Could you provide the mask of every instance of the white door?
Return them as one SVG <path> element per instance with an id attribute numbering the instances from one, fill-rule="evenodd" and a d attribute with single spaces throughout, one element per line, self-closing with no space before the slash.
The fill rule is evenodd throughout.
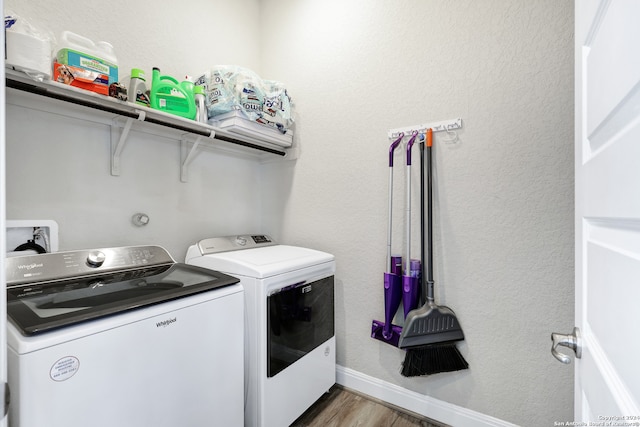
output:
<path id="1" fill-rule="evenodd" d="M 576 0 L 576 165 L 576 325 L 580 332 L 581 358 L 576 360 L 575 403 L 575 421 L 595 423 L 591 425 L 640 425 L 640 342 L 638 331 L 640 327 L 640 0 Z"/>
<path id="2" fill-rule="evenodd" d="M 0 232 L 2 236 L 0 247 L 0 351 L 0 396 L 3 396 L 2 390 L 7 381 L 6 332 L 6 317 L 5 264 L 4 266 L 5 252 L 4 237 L 6 232 L 5 229 L 6 198 L 5 187 L 5 128 L 5 93 L 4 52 L 1 56 L 0 67 Z M 0 397 L 0 427 L 5 427 L 7 424 L 7 418 L 4 414 L 4 399 Z M 0 34 L 0 45 L 4 51 L 4 29 Z M 3 10 L 4 16 L 3 0 L 0 0 L 0 10 Z"/>

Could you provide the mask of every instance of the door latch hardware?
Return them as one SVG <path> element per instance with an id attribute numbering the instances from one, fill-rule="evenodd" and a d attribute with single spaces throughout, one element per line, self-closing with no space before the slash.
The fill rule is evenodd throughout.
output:
<path id="1" fill-rule="evenodd" d="M 4 383 L 4 387 L 0 389 L 0 391 L 2 391 L 4 395 L 2 399 L 4 403 L 4 413 L 3 417 L 6 417 L 8 413 L 10 401 L 10 390 L 9 385 L 8 383 Z"/>
<path id="2" fill-rule="evenodd" d="M 553 356 L 562 363 L 567 364 L 571 363 L 571 358 L 564 353 L 560 353 L 557 349 L 560 345 L 572 349 L 575 353 L 576 358 L 581 358 L 582 348 L 581 338 L 579 328 L 574 327 L 572 334 L 566 335 L 553 332 L 551 335 L 552 345 L 551 351 Z"/>

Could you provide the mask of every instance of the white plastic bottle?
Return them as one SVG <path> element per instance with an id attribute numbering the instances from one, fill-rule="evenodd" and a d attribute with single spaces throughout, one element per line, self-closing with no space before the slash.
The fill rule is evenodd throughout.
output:
<path id="1" fill-rule="evenodd" d="M 196 119 L 198 122 L 207 123 L 208 119 L 208 115 L 205 103 L 204 87 L 200 85 L 196 85 L 194 88 L 195 100 L 197 112 Z"/>

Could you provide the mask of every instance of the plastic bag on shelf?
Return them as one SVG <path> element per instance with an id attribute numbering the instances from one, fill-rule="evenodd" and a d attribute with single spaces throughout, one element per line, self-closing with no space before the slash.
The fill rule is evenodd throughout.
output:
<path id="1" fill-rule="evenodd" d="M 276 81 L 264 81 L 265 95 L 262 111 L 262 117 L 257 120 L 258 122 L 272 126 L 284 133 L 293 125 L 293 104 L 283 83 Z"/>
<path id="2" fill-rule="evenodd" d="M 228 118 L 230 113 L 234 112 L 244 118 L 265 125 L 272 127 L 284 134 L 294 124 L 294 106 L 284 84 L 277 81 L 264 80 L 253 71 L 239 66 L 222 65 L 214 67 L 195 80 L 193 84 L 205 86 L 205 102 L 209 119 L 214 121 Z"/>
<path id="3" fill-rule="evenodd" d="M 230 86 L 242 112 L 251 120 L 256 120 L 262 117 L 262 112 L 265 96 L 265 92 L 262 79 L 254 72 L 248 69 L 240 67 L 236 67 L 235 72 L 230 75 L 229 82 Z"/>
<path id="4" fill-rule="evenodd" d="M 209 118 L 228 113 L 235 110 L 239 109 L 239 105 L 229 84 L 229 78 L 234 72 L 232 67 L 226 66 L 218 66 L 195 79 L 194 84 L 199 85 L 204 87 L 205 97 L 205 104 Z"/>
<path id="5" fill-rule="evenodd" d="M 28 20 L 23 17 L 14 14 L 9 10 L 5 10 L 5 38 L 6 45 L 5 58 L 5 66 L 23 72 L 35 80 L 39 81 L 48 80 L 51 76 L 51 71 L 52 47 L 55 43 L 55 39 L 52 34 L 31 24 Z"/>

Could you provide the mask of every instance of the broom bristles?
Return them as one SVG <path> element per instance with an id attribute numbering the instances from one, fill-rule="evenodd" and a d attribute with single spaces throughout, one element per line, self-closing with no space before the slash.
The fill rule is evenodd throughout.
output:
<path id="1" fill-rule="evenodd" d="M 428 375 L 444 372 L 449 372 L 467 369 L 469 365 L 460 353 L 454 342 L 448 342 L 429 345 L 407 349 L 401 372 L 402 376 L 409 377 Z"/>

